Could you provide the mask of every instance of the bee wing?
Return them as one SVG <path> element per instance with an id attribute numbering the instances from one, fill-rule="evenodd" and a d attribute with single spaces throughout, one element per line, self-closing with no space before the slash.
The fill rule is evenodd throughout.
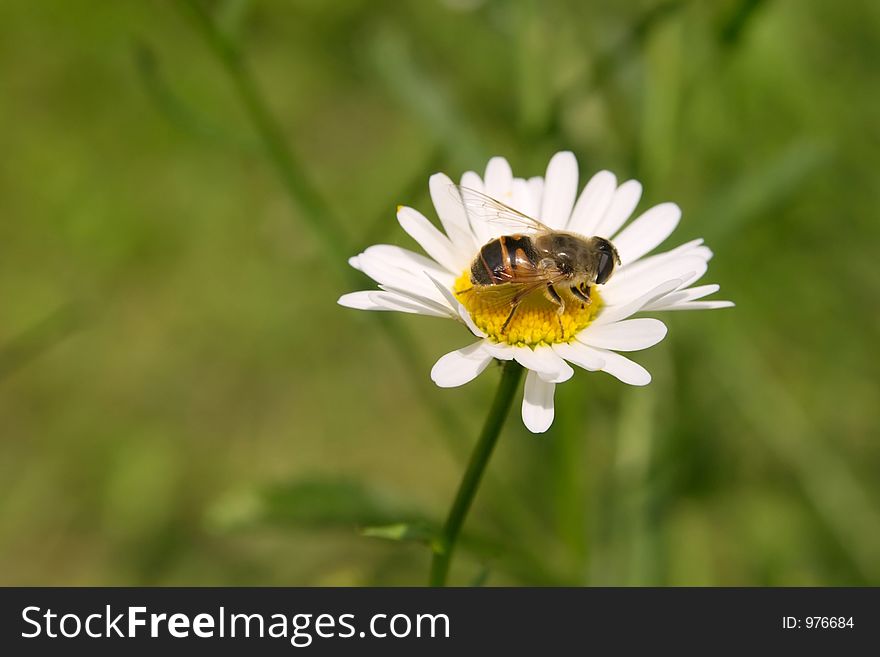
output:
<path id="1" fill-rule="evenodd" d="M 480 304 L 484 309 L 494 311 L 508 311 L 514 305 L 535 294 L 547 284 L 543 281 L 523 282 L 517 281 L 482 287 L 476 287 L 466 291 L 456 293 L 457 298 L 463 302 L 468 295 L 480 294 Z"/>
<path id="2" fill-rule="evenodd" d="M 498 222 L 518 228 L 525 228 L 540 232 L 549 232 L 553 230 L 538 220 L 513 208 L 506 204 L 490 196 L 471 188 L 458 185 L 451 185 L 451 193 L 457 192 L 456 196 L 464 206 L 469 214 L 491 222 Z"/>
<path id="3" fill-rule="evenodd" d="M 476 286 L 465 291 L 456 293 L 461 301 L 464 295 L 479 294 L 483 305 L 493 309 L 508 308 L 543 290 L 548 284 L 557 285 L 564 282 L 565 276 L 559 273 L 542 273 L 537 270 L 525 270 L 519 267 L 515 276 L 505 282 L 487 286 Z"/>

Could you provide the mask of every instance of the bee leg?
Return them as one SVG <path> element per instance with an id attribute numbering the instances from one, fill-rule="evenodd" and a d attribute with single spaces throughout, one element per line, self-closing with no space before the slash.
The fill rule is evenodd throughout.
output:
<path id="1" fill-rule="evenodd" d="M 565 305 L 562 299 L 551 283 L 548 283 L 546 288 L 547 296 L 553 303 L 557 305 L 557 309 L 556 313 L 559 324 L 561 337 L 564 339 L 565 335 L 564 325 L 562 324 L 561 317 L 565 309 Z"/>
<path id="2" fill-rule="evenodd" d="M 571 290 L 572 294 L 581 300 L 586 304 L 591 304 L 591 299 L 590 294 L 591 288 L 588 286 L 584 286 L 583 288 L 577 287 L 572 287 Z"/>
<path id="3" fill-rule="evenodd" d="M 504 334 L 518 307 L 521 301 L 521 300 L 517 298 L 512 301 L 511 309 L 506 319 L 501 328 L 500 333 Z"/>
<path id="4" fill-rule="evenodd" d="M 457 295 L 463 294 L 471 291 L 474 289 L 474 285 L 470 287 L 465 289 L 455 291 L 454 294 Z"/>
<path id="5" fill-rule="evenodd" d="M 552 283 L 547 283 L 545 290 L 547 298 L 558 307 L 557 313 L 561 314 L 564 310 L 564 303 L 562 299 L 556 290 Z"/>

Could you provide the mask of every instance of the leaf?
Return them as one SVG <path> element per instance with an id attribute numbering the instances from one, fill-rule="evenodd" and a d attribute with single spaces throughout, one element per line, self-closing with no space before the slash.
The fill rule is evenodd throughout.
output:
<path id="1" fill-rule="evenodd" d="M 351 532 L 360 528 L 360 536 L 400 542 L 415 541 L 430 545 L 436 537 L 436 523 L 430 521 L 428 516 L 402 501 L 405 497 L 395 495 L 358 480 L 323 477 L 315 477 L 230 493 L 216 502 L 206 513 L 205 522 L 209 530 L 224 533 L 256 529 L 277 529 L 340 530 Z M 497 570 L 510 573 L 522 580 L 537 585 L 559 585 L 564 583 L 549 570 L 544 559 L 533 556 L 490 535 L 469 531 L 460 536 L 458 549 L 484 561 L 491 558 Z"/>
<path id="2" fill-rule="evenodd" d="M 436 530 L 428 524 L 423 522 L 416 522 L 414 523 L 398 523 L 387 525 L 366 527 L 360 531 L 362 536 L 395 541 L 413 541 L 428 544 L 436 537 Z"/>
<path id="3" fill-rule="evenodd" d="M 255 151 L 257 147 L 252 140 L 233 134 L 222 128 L 208 117 L 200 113 L 187 104 L 172 88 L 163 74 L 157 57 L 152 48 L 143 43 L 136 43 L 133 52 L 135 66 L 144 90 L 158 111 L 172 126 L 183 132 L 199 138 L 248 151 Z"/>
<path id="4" fill-rule="evenodd" d="M 0 345 L 0 382 L 38 357 L 57 344 L 83 327 L 86 311 L 78 305 L 72 302 L 59 307 L 47 316 L 4 343 Z"/>
<path id="5" fill-rule="evenodd" d="M 251 7 L 251 0 L 223 0 L 217 8 L 215 20 L 220 31 L 224 33 L 228 39 L 234 42 L 240 42 L 244 25 Z"/>
<path id="6" fill-rule="evenodd" d="M 320 529 L 341 528 L 353 528 L 359 526 L 379 526 L 421 520 L 423 516 L 400 502 L 398 497 L 380 491 L 356 480 L 324 478 L 313 478 L 285 483 L 269 485 L 256 490 L 233 493 L 222 499 L 210 509 L 207 518 L 210 527 L 223 531 L 255 526 L 280 527 L 300 527 Z"/>
<path id="7" fill-rule="evenodd" d="M 471 587 L 481 587 L 485 586 L 491 572 L 489 567 L 484 565 L 480 569 L 474 577 L 470 584 Z"/>
<path id="8" fill-rule="evenodd" d="M 719 37 L 722 43 L 726 46 L 730 46 L 734 45 L 740 41 L 749 24 L 753 22 L 758 9 L 764 4 L 764 0 L 740 0 L 739 4 L 729 16 L 719 30 Z"/>

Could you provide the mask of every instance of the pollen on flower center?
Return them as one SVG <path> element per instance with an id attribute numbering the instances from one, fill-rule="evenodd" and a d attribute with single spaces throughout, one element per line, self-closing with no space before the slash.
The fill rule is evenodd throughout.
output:
<path id="1" fill-rule="evenodd" d="M 470 271 L 465 271 L 455 282 L 453 290 L 457 298 L 467 310 L 475 325 L 495 342 L 534 347 L 544 344 L 551 344 L 571 341 L 576 334 L 588 326 L 598 314 L 603 304 L 600 294 L 594 286 L 591 292 L 592 303 L 586 304 L 566 289 L 556 289 L 566 305 L 562 314 L 557 313 L 558 307 L 538 291 L 530 295 L 520 303 L 503 332 L 502 328 L 511 311 L 510 293 L 504 289 L 490 286 L 474 287 L 470 279 Z"/>

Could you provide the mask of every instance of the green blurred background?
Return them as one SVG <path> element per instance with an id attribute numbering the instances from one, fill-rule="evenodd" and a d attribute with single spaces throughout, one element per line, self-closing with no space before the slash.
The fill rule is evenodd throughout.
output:
<path id="1" fill-rule="evenodd" d="M 460 326 L 428 318 L 376 316 L 338 307 L 338 295 L 371 283 L 345 268 L 344 257 L 378 241 L 414 246 L 394 222 L 399 202 L 433 215 L 426 189 L 430 172 L 481 169 L 490 155 L 507 155 L 519 175 L 541 175 L 552 152 L 573 149 L 585 178 L 602 167 L 644 181 L 643 204 L 675 199 L 685 215 L 670 245 L 702 235 L 716 253 L 705 282 L 719 282 L 735 310 L 664 315 L 670 336 L 656 348 L 633 356 L 655 374 L 652 386 L 634 390 L 605 375 L 580 372 L 557 392 L 557 420 L 548 435 L 531 436 L 514 414 L 502 437 L 452 570 L 452 583 L 612 585 L 880 585 L 880 358 L 878 178 L 880 163 L 880 3 L 770 0 L 596 2 L 229 0 L 194 5 L 175 0 L 91 2 L 5 0 L 0 12 L 0 583 L 79 585 L 405 585 L 425 582 L 430 553 L 422 543 L 362 536 L 364 528 L 412 521 L 406 534 L 442 521 L 498 377 L 493 370 L 461 389 L 437 390 L 427 376 L 434 359 L 467 340 Z M 333 225 L 330 241 L 312 227 Z"/>

